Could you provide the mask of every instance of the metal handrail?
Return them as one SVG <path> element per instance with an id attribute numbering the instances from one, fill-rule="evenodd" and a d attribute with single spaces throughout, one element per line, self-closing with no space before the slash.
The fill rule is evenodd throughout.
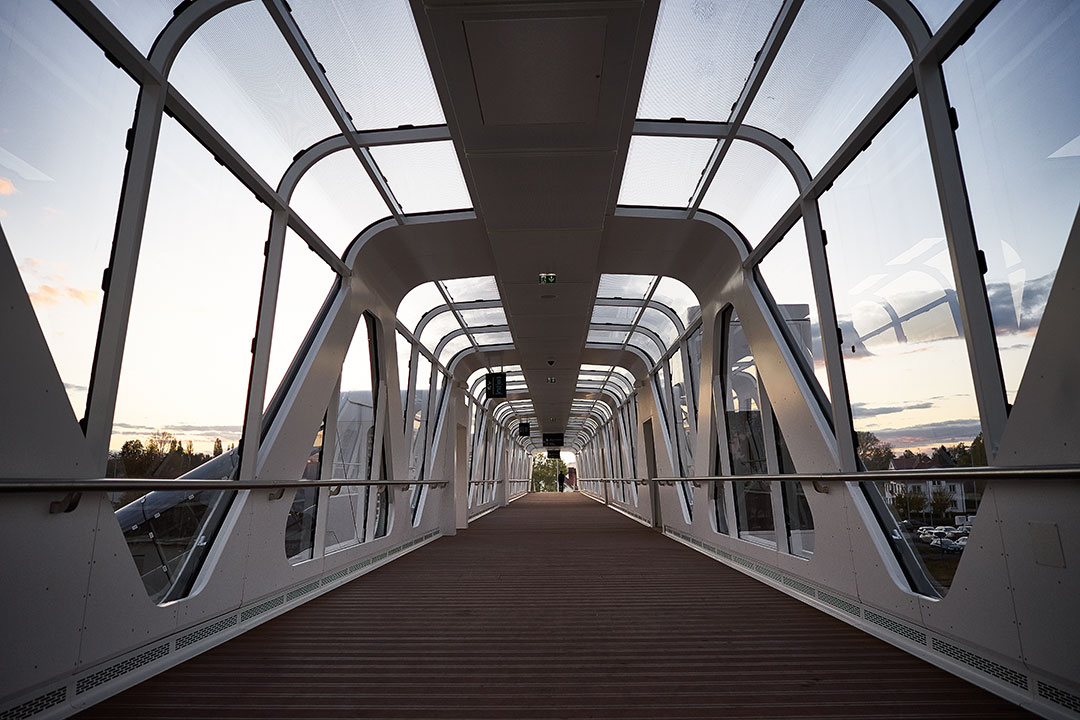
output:
<path id="1" fill-rule="evenodd" d="M 747 480 L 777 482 L 815 482 L 910 481 L 914 482 L 960 480 L 1020 480 L 1073 481 L 1080 480 L 1080 467 L 1075 466 L 1007 467 L 940 468 L 917 470 L 889 470 L 848 473 L 761 474 L 695 477 L 647 478 L 578 478 L 578 482 L 582 481 L 655 483 L 694 482 L 713 482 Z"/>
<path id="2" fill-rule="evenodd" d="M 42 480 L 26 479 L 0 479 L 0 492 L 74 492 L 146 490 L 271 490 L 306 487 L 375 486 L 402 486 L 425 485 L 439 487 L 449 484 L 444 480 L 349 480 L 345 479 L 270 481 L 245 482 L 225 480 L 193 479 L 152 479 L 100 478 L 95 479 Z"/>

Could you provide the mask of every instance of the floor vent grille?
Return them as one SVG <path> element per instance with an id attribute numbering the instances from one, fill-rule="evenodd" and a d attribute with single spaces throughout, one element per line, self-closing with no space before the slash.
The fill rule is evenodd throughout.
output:
<path id="1" fill-rule="evenodd" d="M 799 591 L 811 597 L 816 597 L 816 591 L 814 587 L 806 583 L 790 577 L 784 577 L 782 581 L 784 585 Z"/>
<path id="2" fill-rule="evenodd" d="M 227 629 L 237 625 L 237 617 L 234 615 L 177 638 L 176 643 L 176 649 L 178 650 L 200 641 Z"/>
<path id="3" fill-rule="evenodd" d="M 76 686 L 76 695 L 79 695 L 168 655 L 170 651 L 170 643 L 164 643 L 92 674 L 77 681 Z"/>
<path id="4" fill-rule="evenodd" d="M 1070 693 L 1040 680 L 1037 684 L 1038 690 L 1038 695 L 1043 698 L 1051 701 L 1076 713 L 1080 713 L 1080 696 Z"/>
<path id="5" fill-rule="evenodd" d="M 323 578 L 321 581 L 322 586 L 328 585 L 350 574 L 350 569 L 346 568 L 335 572 Z"/>
<path id="6" fill-rule="evenodd" d="M 1028 679 L 1026 675 L 1000 664 L 941 640 L 933 637 L 932 644 L 934 650 L 953 659 L 964 663 L 987 674 L 997 678 L 1024 690 L 1029 690 Z"/>
<path id="7" fill-rule="evenodd" d="M 926 633 L 914 629 L 868 609 L 866 609 L 864 615 L 865 619 L 879 626 L 920 644 L 926 645 L 927 639 Z"/>
<path id="8" fill-rule="evenodd" d="M 0 713 L 0 720 L 23 720 L 64 702 L 67 698 L 67 687 L 60 687 Z"/>
<path id="9" fill-rule="evenodd" d="M 317 582 L 312 582 L 294 590 L 288 592 L 286 596 L 286 601 L 291 601 L 302 596 L 310 593 L 316 590 L 320 587 L 320 582 L 316 581 Z"/>
<path id="10" fill-rule="evenodd" d="M 285 601 L 284 596 L 278 596 L 243 611 L 241 615 L 241 621 L 245 622 L 270 610 L 283 605 Z"/>
<path id="11" fill-rule="evenodd" d="M 825 603 L 842 610 L 852 615 L 857 617 L 861 615 L 861 611 L 859 606 L 855 604 L 826 592 L 819 590 L 817 594 L 819 600 Z"/>

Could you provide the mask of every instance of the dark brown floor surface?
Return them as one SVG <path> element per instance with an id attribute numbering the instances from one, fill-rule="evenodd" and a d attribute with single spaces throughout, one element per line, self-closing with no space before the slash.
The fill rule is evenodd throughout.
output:
<path id="1" fill-rule="evenodd" d="M 443 538 L 86 711 L 81 717 L 203 718 L 621 718 L 981 718 L 1032 717 L 1015 706 L 640 525 L 578 494 L 531 495 L 483 518 L 457 536 Z"/>

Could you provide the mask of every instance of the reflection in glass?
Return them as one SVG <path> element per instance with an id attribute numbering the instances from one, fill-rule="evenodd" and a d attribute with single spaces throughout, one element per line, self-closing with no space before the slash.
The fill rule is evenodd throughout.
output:
<path id="1" fill-rule="evenodd" d="M 985 464 L 985 452 L 951 266 L 918 101 L 912 99 L 820 199 L 823 220 L 829 229 L 828 253 L 837 311 L 843 333 L 843 354 L 860 461 L 867 470 L 903 469 Z M 897 510 L 906 492 L 897 482 L 878 485 L 896 520 L 887 519 L 886 533 L 894 533 L 896 521 L 941 587 L 948 587 L 959 556 L 919 542 Z M 936 514 L 939 524 L 952 525 L 953 502 L 943 493 L 939 494 Z M 933 492 L 923 487 L 928 499 Z"/>
<path id="2" fill-rule="evenodd" d="M 374 329 L 374 320 L 366 314 L 360 318 L 343 364 L 338 401 L 332 478 L 352 480 L 370 480 L 375 440 L 375 420 L 376 374 L 373 365 L 374 348 L 371 339 Z M 373 526 L 374 496 L 378 491 L 378 487 L 353 485 L 331 488 L 327 504 L 326 549 L 330 552 L 368 540 L 368 529 Z"/>
<path id="3" fill-rule="evenodd" d="M 408 466 L 409 470 L 409 480 L 418 480 L 422 476 L 425 457 L 426 443 L 425 434 L 422 430 L 428 413 L 432 366 L 431 362 L 422 354 L 417 353 L 416 381 L 413 399 L 408 414 L 411 419 L 407 427 L 407 445 L 410 449 Z"/>
<path id="4" fill-rule="evenodd" d="M 700 314 L 700 304 L 695 294 L 687 285 L 672 277 L 663 276 L 659 278 L 656 288 L 652 296 L 651 301 L 660 303 L 674 310 L 682 322 L 683 328 L 688 327 L 694 318 Z"/>
<path id="5" fill-rule="evenodd" d="M 785 514 L 788 530 L 790 552 L 795 555 L 806 557 L 812 555 L 814 548 L 814 527 L 813 520 L 803 487 L 803 483 L 783 483 L 782 488 Z"/>
<path id="6" fill-rule="evenodd" d="M 967 41 L 943 63 L 950 97 L 960 122 L 956 132 L 979 248 L 985 253 L 988 269 L 985 279 L 1009 403 L 1014 401 L 1080 201 L 1080 141 L 1076 120 L 1080 112 L 1080 88 L 1076 81 L 1076 68 L 1080 66 L 1080 5 L 1069 0 L 1013 0 L 997 4 Z"/>
<path id="7" fill-rule="evenodd" d="M 137 88 L 127 75 L 110 64 L 101 51 L 51 2 L 2 2 L 0 10 L 0 224 L 77 419 L 84 415 L 102 302 L 102 274 L 108 264 L 126 158 L 125 135 L 131 123 Z"/>
<path id="8" fill-rule="evenodd" d="M 297 489 L 286 523 L 285 540 L 285 555 L 294 564 L 313 557 L 317 506 L 319 491 L 318 487 L 302 487 Z M 302 476 L 303 480 L 319 480 L 321 467 L 325 421 L 325 417 L 313 443 Z"/>
<path id="9" fill-rule="evenodd" d="M 776 541 L 775 526 L 772 505 L 772 494 L 769 481 L 751 480 L 749 481 L 733 481 L 733 498 L 739 538 L 774 545 Z"/>
<path id="10" fill-rule="evenodd" d="M 713 483 L 712 493 L 714 521 L 717 532 L 724 534 L 728 534 L 728 527 L 725 494 L 726 482 L 717 481 Z"/>

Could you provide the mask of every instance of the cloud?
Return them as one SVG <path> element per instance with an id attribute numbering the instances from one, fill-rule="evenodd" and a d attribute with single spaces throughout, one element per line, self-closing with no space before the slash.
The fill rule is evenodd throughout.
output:
<path id="1" fill-rule="evenodd" d="M 4 209 L 0 208 L 0 218 L 3 218 L 8 216 L 8 214 Z"/>
<path id="2" fill-rule="evenodd" d="M 13 182 L 8 178 L 4 177 L 0 177 L 0 195 L 14 195 L 17 191 Z"/>
<path id="3" fill-rule="evenodd" d="M 189 424 L 167 425 L 148 425 L 124 423 L 113 423 L 114 431 L 125 435 L 138 434 L 149 434 L 163 430 L 167 431 L 182 439 L 191 438 L 206 438 L 210 440 L 217 438 L 224 440 L 239 440 L 242 433 L 242 426 L 236 425 L 201 425 Z"/>
<path id="4" fill-rule="evenodd" d="M 1009 282 L 987 283 L 987 294 L 996 331 L 1000 334 L 1023 332 L 1029 332 L 1036 329 L 1044 311 L 1056 275 L 1056 271 L 1024 283 L 1019 318 L 1014 305 L 1013 291 Z"/>
<path id="5" fill-rule="evenodd" d="M 34 307 L 43 307 L 60 305 L 66 300 L 72 300 L 86 306 L 92 305 L 97 301 L 100 291 L 96 289 L 81 289 L 69 286 L 55 287 L 47 284 L 38 286 L 35 290 L 28 294 Z"/>
<path id="6" fill-rule="evenodd" d="M 851 403 L 852 414 L 854 418 L 867 418 L 882 415 L 898 413 L 906 410 L 927 409 L 934 407 L 934 403 L 930 402 L 920 402 L 890 406 L 870 406 L 865 403 Z"/>
<path id="7" fill-rule="evenodd" d="M 89 389 L 85 386 L 64 382 L 64 386 L 67 391 L 85 392 Z"/>
<path id="8" fill-rule="evenodd" d="M 957 419 L 900 428 L 890 428 L 873 431 L 875 435 L 882 440 L 889 442 L 895 447 L 924 446 L 969 442 L 983 431 L 979 419 Z"/>

